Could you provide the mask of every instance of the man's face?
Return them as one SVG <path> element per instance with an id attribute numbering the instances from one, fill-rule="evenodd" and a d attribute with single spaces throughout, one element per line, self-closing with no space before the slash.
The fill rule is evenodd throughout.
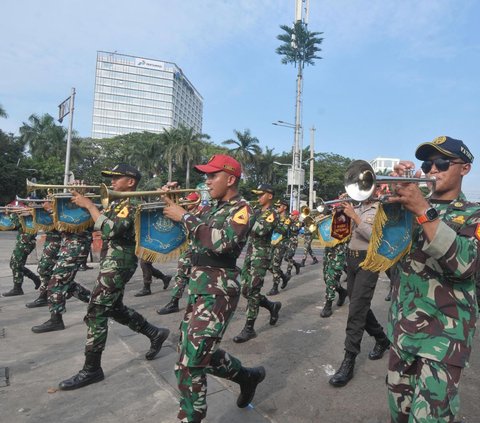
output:
<path id="1" fill-rule="evenodd" d="M 113 176 L 111 180 L 111 184 L 113 188 L 114 191 L 124 192 L 128 191 L 132 191 L 136 185 L 136 180 L 133 178 L 126 176 Z"/>
<path id="2" fill-rule="evenodd" d="M 450 158 L 443 156 L 440 154 L 435 154 L 429 157 L 428 161 L 433 162 L 431 169 L 426 175 L 429 177 L 434 177 L 436 180 L 434 193 L 440 195 L 452 191 L 457 190 L 461 188 L 462 178 L 465 175 L 469 172 L 471 165 L 464 163 L 458 158 Z M 438 169 L 434 162 L 437 159 L 443 159 L 451 161 L 448 169 L 443 171 Z"/>
<path id="3" fill-rule="evenodd" d="M 259 195 L 258 200 L 259 205 L 263 207 L 264 206 L 270 203 L 273 198 L 273 195 L 269 193 L 265 192 L 263 194 Z"/>
<path id="4" fill-rule="evenodd" d="M 280 204 L 277 208 L 278 213 L 283 214 L 286 210 L 287 208 L 288 207 L 282 204 Z"/>
<path id="5" fill-rule="evenodd" d="M 206 175 L 206 184 L 210 191 L 209 192 L 212 199 L 220 200 L 224 198 L 227 193 L 228 189 L 235 183 L 236 177 L 220 170 L 219 172 L 211 173 Z"/>

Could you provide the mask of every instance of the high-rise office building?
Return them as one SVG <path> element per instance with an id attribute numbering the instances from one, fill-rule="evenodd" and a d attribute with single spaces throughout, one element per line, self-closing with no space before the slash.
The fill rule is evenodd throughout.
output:
<path id="1" fill-rule="evenodd" d="M 175 128 L 182 124 L 187 127 L 192 127 L 198 133 L 202 133 L 203 98 L 176 64 L 168 62 L 114 53 L 99 51 L 97 56 L 93 115 L 92 138 L 106 138 L 128 133 L 145 131 L 159 133 L 167 129 Z"/>

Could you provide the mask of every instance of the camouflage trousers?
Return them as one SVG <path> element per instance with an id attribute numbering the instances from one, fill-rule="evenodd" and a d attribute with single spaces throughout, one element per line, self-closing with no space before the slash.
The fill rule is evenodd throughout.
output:
<path id="1" fill-rule="evenodd" d="M 458 387 L 462 368 L 416 356 L 392 346 L 390 350 L 389 365 L 387 381 L 388 389 L 388 399 L 391 415 L 391 423 L 423 422 L 428 423 L 452 423 L 459 410 L 459 398 Z"/>
<path id="2" fill-rule="evenodd" d="M 273 276 L 273 281 L 274 285 L 279 285 L 282 280 L 282 268 L 281 270 L 282 261 L 285 255 L 286 248 L 286 244 L 283 242 L 278 244 L 273 248 L 272 253 L 271 271 Z"/>
<path id="3" fill-rule="evenodd" d="M 179 258 L 176 272 L 173 278 L 174 284 L 171 294 L 171 298 L 181 299 L 188 283 L 191 269 L 191 262 L 190 257 L 182 253 Z"/>
<path id="4" fill-rule="evenodd" d="M 139 313 L 123 304 L 124 288 L 135 272 L 136 266 L 132 268 L 117 268 L 101 269 L 92 291 L 91 297 L 84 320 L 87 326 L 87 338 L 85 348 L 85 352 L 102 352 L 105 348 L 108 332 L 108 318 L 112 318 L 119 323 L 126 326 L 138 333 L 147 320 Z"/>
<path id="5" fill-rule="evenodd" d="M 61 234 L 57 231 L 51 231 L 46 233 L 46 237 L 41 257 L 39 261 L 38 268 L 38 273 L 41 279 L 41 285 L 39 289 L 40 295 L 45 295 L 48 287 L 48 283 L 50 279 L 59 254 L 61 243 Z"/>
<path id="6" fill-rule="evenodd" d="M 166 276 L 159 270 L 160 269 L 155 268 L 151 262 L 148 262 L 144 260 L 140 260 L 140 266 L 142 271 L 143 279 L 144 284 L 149 285 L 152 283 L 152 277 L 158 278 L 162 278 Z"/>
<path id="7" fill-rule="evenodd" d="M 175 368 L 175 372 L 180 393 L 180 407 L 178 415 L 178 419 L 186 422 L 190 421 L 198 422 L 205 418 L 207 410 L 206 398 L 207 394 L 207 374 L 211 374 L 221 378 L 231 379 L 235 377 L 242 367 L 241 362 L 218 347 L 237 306 L 239 299 L 239 295 L 231 296 L 205 294 L 203 295 L 189 295 L 188 303 L 183 320 L 180 325 L 180 337 L 178 345 L 179 358 Z"/>
<path id="8" fill-rule="evenodd" d="M 261 292 L 266 274 L 269 267 L 269 258 L 252 256 L 247 253 L 241 273 L 242 283 L 242 294 L 247 300 L 247 320 L 255 320 L 259 313 L 260 303 L 263 296 Z"/>
<path id="9" fill-rule="evenodd" d="M 346 253 L 347 243 L 336 244 L 336 247 L 326 247 L 324 251 L 323 268 L 323 275 L 326 286 L 326 293 L 325 297 L 327 301 L 334 301 L 336 294 L 336 290 L 340 284 L 340 279 L 345 266 L 346 258 Z"/>
<path id="10" fill-rule="evenodd" d="M 47 286 L 48 304 L 50 313 L 61 314 L 66 311 L 66 299 L 70 297 L 72 292 L 75 288 L 89 292 L 85 288 L 75 282 L 74 279 L 80 265 L 84 262 L 86 252 L 88 247 L 86 243 L 74 238 L 70 239 L 68 233 L 61 233 L 62 240 L 56 263 L 53 269 L 52 274 Z"/>
<path id="11" fill-rule="evenodd" d="M 308 257 L 309 254 L 312 259 L 316 258 L 315 257 L 315 256 L 311 247 L 311 246 L 313 239 L 313 234 L 307 230 L 305 230 L 304 239 L 304 250 L 303 259 L 305 262 Z"/>
<path id="12" fill-rule="evenodd" d="M 293 237 L 295 238 L 291 238 L 288 244 L 285 254 L 285 258 L 288 263 L 287 266 L 287 274 L 290 274 L 292 269 L 294 265 L 294 257 L 297 249 L 298 243 L 298 237 Z"/>
<path id="13" fill-rule="evenodd" d="M 10 261 L 10 267 L 12 271 L 13 277 L 13 282 L 20 285 L 22 284 L 25 276 L 31 279 L 35 278 L 36 275 L 25 266 L 28 257 L 35 247 L 36 243 L 36 237 L 33 235 L 24 234 L 16 238 L 16 242 Z"/>

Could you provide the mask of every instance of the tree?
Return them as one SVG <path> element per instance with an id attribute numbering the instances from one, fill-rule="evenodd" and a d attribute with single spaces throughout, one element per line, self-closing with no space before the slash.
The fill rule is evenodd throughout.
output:
<path id="1" fill-rule="evenodd" d="M 8 116 L 8 115 L 2 105 L 0 103 L 0 117 L 5 118 L 9 117 Z"/>
<path id="2" fill-rule="evenodd" d="M 249 167 L 254 166 L 256 162 L 256 156 L 262 153 L 259 145 L 259 141 L 256 137 L 252 136 L 249 129 L 246 129 L 242 132 L 234 130 L 237 140 L 229 139 L 222 142 L 223 145 L 233 145 L 237 146 L 228 150 L 242 165 L 246 179 L 248 179 L 250 172 Z"/>
<path id="3" fill-rule="evenodd" d="M 315 165 L 314 180 L 317 181 L 316 186 L 317 198 L 320 197 L 325 200 L 336 199 L 340 193 L 345 192 L 344 183 L 344 176 L 348 166 L 352 160 L 337 154 L 329 153 L 319 153 L 315 155 L 316 160 Z"/>

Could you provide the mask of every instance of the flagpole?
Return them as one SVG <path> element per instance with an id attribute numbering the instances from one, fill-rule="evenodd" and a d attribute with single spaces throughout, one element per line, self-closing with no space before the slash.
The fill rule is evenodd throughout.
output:
<path id="1" fill-rule="evenodd" d="M 72 88 L 70 100 L 69 105 L 69 111 L 70 117 L 68 131 L 67 140 L 66 157 L 65 162 L 64 185 L 66 185 L 69 183 L 70 165 L 70 160 L 71 140 L 73 121 L 74 104 L 75 92 L 75 88 Z"/>

